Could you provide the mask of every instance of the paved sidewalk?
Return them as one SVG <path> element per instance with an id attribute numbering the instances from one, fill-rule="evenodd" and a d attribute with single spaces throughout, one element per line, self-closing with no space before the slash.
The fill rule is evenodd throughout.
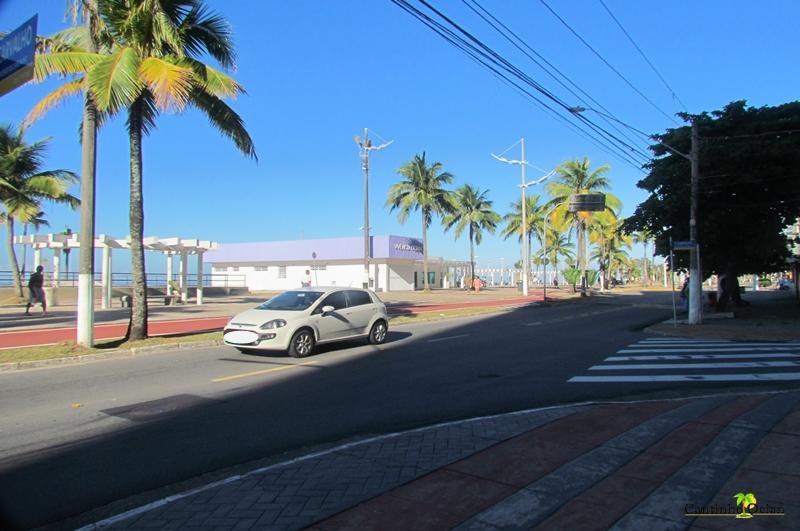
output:
<path id="1" fill-rule="evenodd" d="M 361 441 L 238 476 L 140 508 L 85 528 L 108 527 L 115 529 L 369 529 L 392 530 L 427 529 L 748 529 L 800 529 L 800 391 L 783 393 L 720 396 L 668 401 L 586 404 L 527 411 L 449 423 Z M 735 494 L 753 492 L 759 509 L 750 520 L 736 519 Z M 686 516 L 690 514 L 726 513 L 722 516 Z"/>

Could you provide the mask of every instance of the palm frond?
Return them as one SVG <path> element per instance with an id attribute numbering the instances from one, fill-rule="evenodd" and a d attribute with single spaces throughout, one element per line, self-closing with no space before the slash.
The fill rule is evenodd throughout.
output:
<path id="1" fill-rule="evenodd" d="M 60 75 L 83 74 L 91 70 L 105 58 L 102 55 L 84 51 L 72 51 L 70 52 L 58 52 L 43 54 L 37 54 L 34 61 L 34 79 L 37 83 L 42 81 L 51 75 Z"/>
<path id="2" fill-rule="evenodd" d="M 24 119 L 21 125 L 22 128 L 28 128 L 35 122 L 43 117 L 49 111 L 62 103 L 70 97 L 78 95 L 82 92 L 85 86 L 84 78 L 82 77 L 77 79 L 70 81 L 60 86 L 37 103 Z"/>
<path id="3" fill-rule="evenodd" d="M 102 58 L 90 71 L 88 77 L 89 85 L 99 109 L 113 113 L 129 105 L 138 98 L 142 90 L 142 83 L 139 77 L 139 68 L 141 61 L 137 53 L 131 47 L 125 47 L 118 50 L 113 54 Z"/>
<path id="4" fill-rule="evenodd" d="M 191 94 L 193 71 L 189 68 L 183 67 L 176 64 L 169 58 L 148 57 L 142 61 L 139 67 L 139 77 L 148 87 L 154 98 L 156 106 L 162 111 L 167 112 L 171 107 L 179 111 L 185 107 Z"/>
<path id="5" fill-rule="evenodd" d="M 213 95 L 194 87 L 190 102 L 206 114 L 211 124 L 215 127 L 225 136 L 233 140 L 238 149 L 245 155 L 258 161 L 253 141 L 247 131 L 241 117 L 231 108 L 220 99 Z"/>

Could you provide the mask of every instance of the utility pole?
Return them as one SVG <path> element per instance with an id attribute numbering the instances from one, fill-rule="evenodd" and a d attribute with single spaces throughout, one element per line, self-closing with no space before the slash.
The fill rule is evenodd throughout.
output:
<path id="1" fill-rule="evenodd" d="M 369 179 L 369 152 L 372 150 L 380 150 L 390 145 L 393 141 L 387 142 L 379 146 L 373 146 L 368 137 L 369 131 L 365 127 L 363 140 L 357 135 L 354 139 L 360 150 L 360 154 L 363 176 L 364 174 L 364 273 L 364 279 L 362 287 L 369 288 L 369 259 L 370 255 L 369 216 L 369 187 L 368 183 Z"/>
<path id="2" fill-rule="evenodd" d="M 691 143 L 690 160 L 691 170 L 690 203 L 690 239 L 693 243 L 690 253 L 690 271 L 688 324 L 693 325 L 701 324 L 702 299 L 701 295 L 702 291 L 697 224 L 697 217 L 699 194 L 699 154 L 700 142 L 696 120 L 692 118 L 691 127 Z"/>

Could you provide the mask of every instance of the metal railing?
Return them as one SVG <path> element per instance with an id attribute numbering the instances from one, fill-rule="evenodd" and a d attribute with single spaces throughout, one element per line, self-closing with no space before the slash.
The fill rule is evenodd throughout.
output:
<path id="1" fill-rule="evenodd" d="M 211 273 L 202 274 L 203 287 L 246 288 L 246 274 Z M 133 278 L 132 273 L 112 273 L 111 280 L 113 287 L 131 287 Z M 146 273 L 147 285 L 152 287 L 167 286 L 167 273 Z M 72 272 L 66 273 L 62 272 L 59 278 L 59 285 L 63 287 L 78 287 L 78 272 Z M 13 273 L 10 271 L 0 271 L 0 287 L 12 287 Z M 197 286 L 198 274 L 187 274 L 187 283 L 189 287 Z M 20 274 L 22 286 L 26 286 L 31 272 Z M 45 286 L 52 285 L 52 274 L 45 271 Z M 94 282 L 98 285 L 102 283 L 102 275 L 98 272 L 94 272 Z M 172 280 L 176 288 L 179 282 L 179 275 L 173 275 Z"/>

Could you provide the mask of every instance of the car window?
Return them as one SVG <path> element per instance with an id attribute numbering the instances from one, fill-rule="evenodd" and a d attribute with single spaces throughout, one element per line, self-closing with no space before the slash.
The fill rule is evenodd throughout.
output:
<path id="1" fill-rule="evenodd" d="M 317 299 L 323 295 L 323 292 L 301 291 L 287 291 L 276 296 L 257 307 L 257 309 L 264 310 L 277 310 L 302 311 L 310 307 Z"/>
<path id="2" fill-rule="evenodd" d="M 335 310 L 343 309 L 347 307 L 347 301 L 346 296 L 344 291 L 340 291 L 329 294 L 318 306 L 318 310 L 325 306 L 333 306 Z"/>
<path id="3" fill-rule="evenodd" d="M 348 290 L 347 294 L 349 301 L 349 306 L 359 306 L 373 303 L 368 293 L 364 291 L 356 290 Z"/>

